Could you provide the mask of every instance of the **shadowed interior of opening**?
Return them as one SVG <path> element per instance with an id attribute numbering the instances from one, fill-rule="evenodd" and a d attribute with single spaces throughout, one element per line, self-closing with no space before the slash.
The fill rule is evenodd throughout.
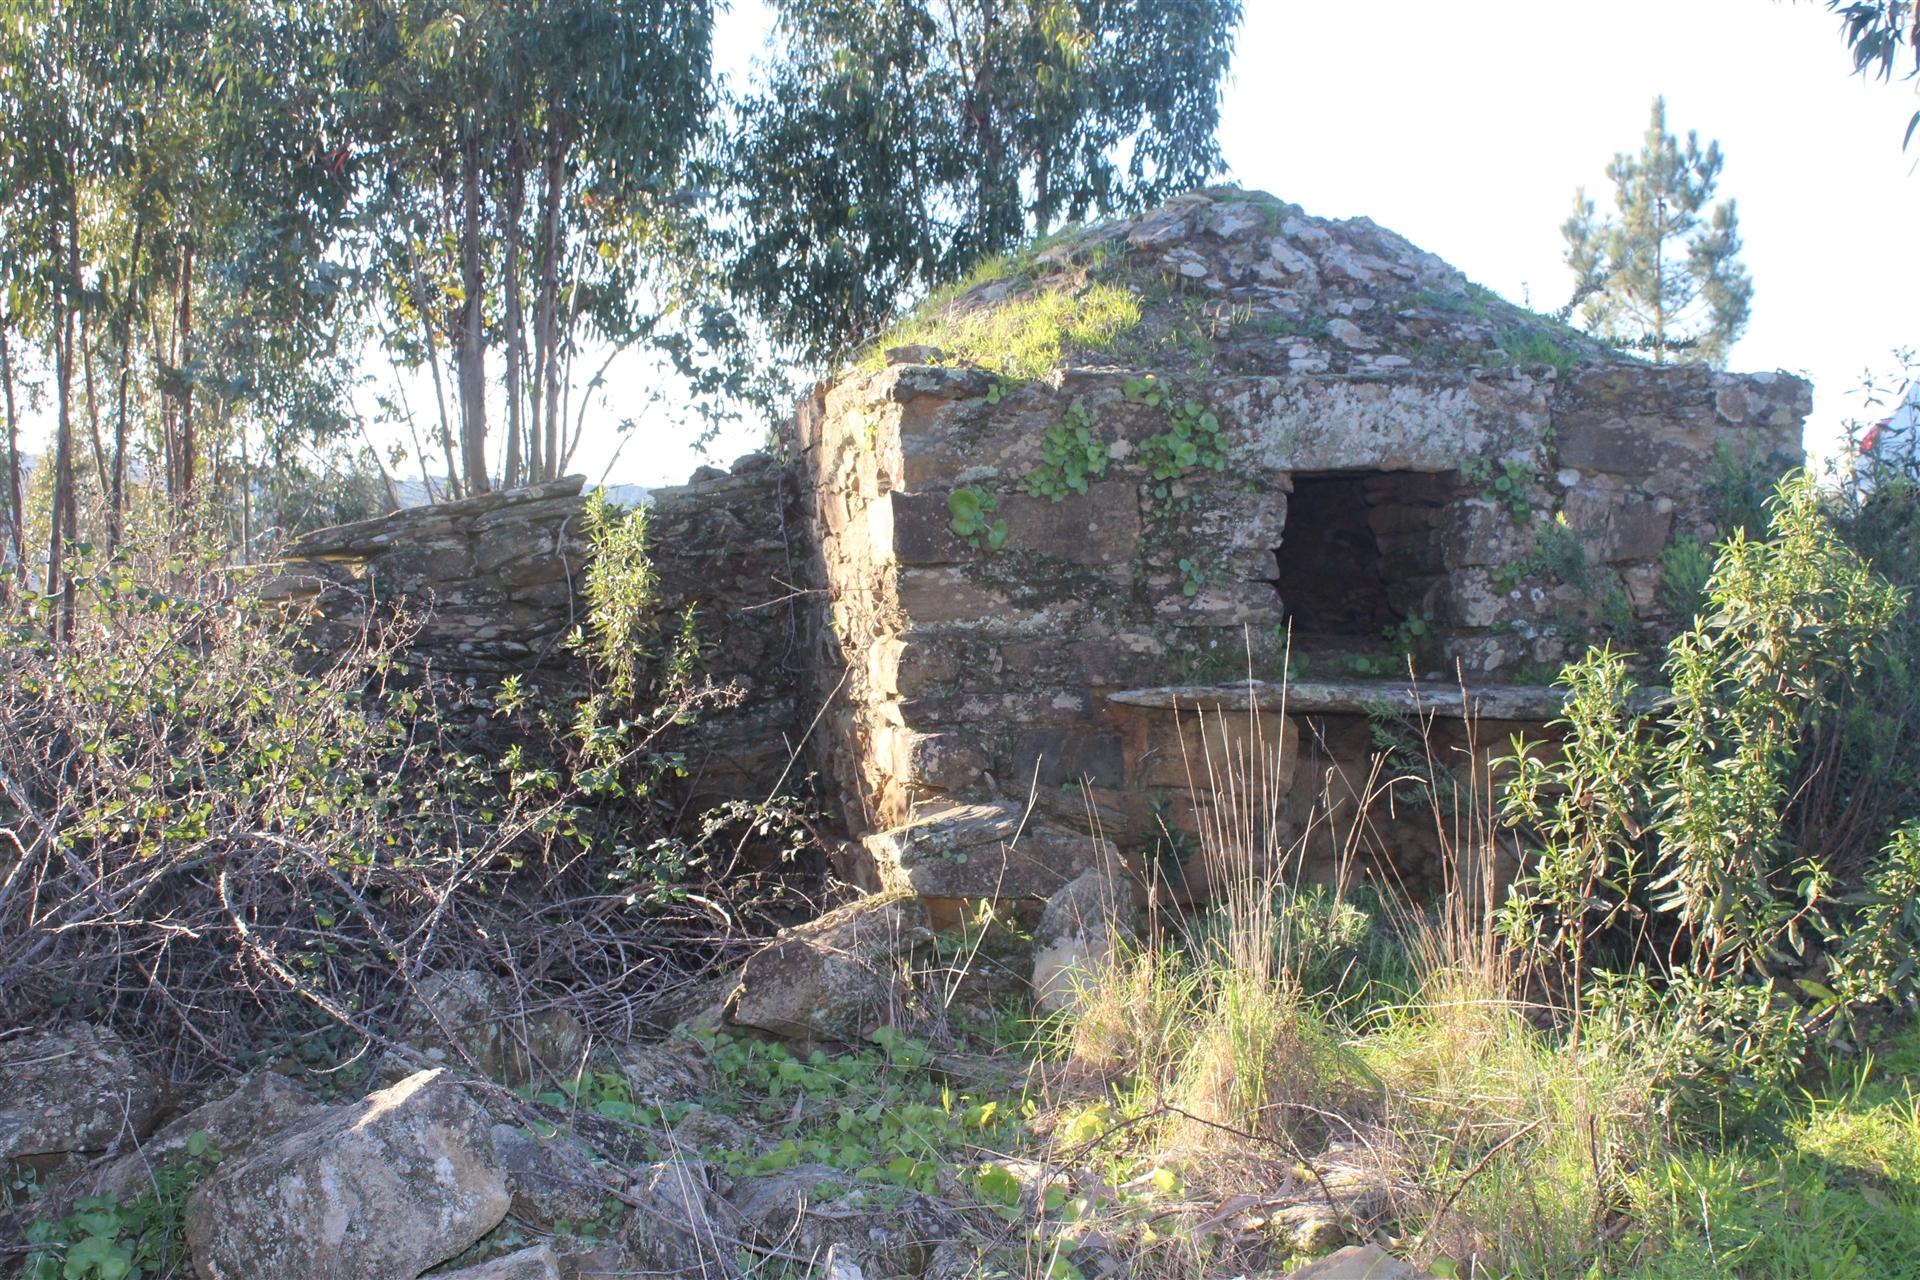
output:
<path id="1" fill-rule="evenodd" d="M 1413 472 L 1342 472 L 1295 475 L 1280 547 L 1275 550 L 1277 569 L 1275 585 L 1297 649 L 1333 645 L 1348 649 L 1385 648 L 1387 629 L 1420 613 L 1443 564 L 1437 525 L 1454 486 L 1446 476 Z"/>

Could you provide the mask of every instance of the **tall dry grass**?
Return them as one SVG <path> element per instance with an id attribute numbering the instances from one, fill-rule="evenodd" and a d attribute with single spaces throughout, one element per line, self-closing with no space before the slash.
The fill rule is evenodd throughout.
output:
<path id="1" fill-rule="evenodd" d="M 1322 777 L 1309 805 L 1289 795 L 1297 771 L 1280 732 L 1257 712 L 1200 711 L 1218 732 L 1202 732 L 1202 757 L 1188 762 L 1197 797 L 1198 868 L 1212 894 L 1205 908 L 1179 909 L 1166 885 L 1153 886 L 1154 913 L 1141 938 L 1088 978 L 1058 1042 L 1062 1055 L 1106 1081 L 1138 1161 L 1178 1169 L 1198 1189 L 1281 1198 L 1320 1178 L 1322 1166 L 1365 1164 L 1377 1185 L 1370 1212 L 1345 1225 L 1462 1275 L 1579 1275 L 1622 1256 L 1630 1175 L 1657 1159 L 1665 1141 L 1655 1088 L 1659 1055 L 1640 1038 L 1530 993 L 1496 931 L 1496 913 L 1517 857 L 1495 817 L 1497 781 L 1468 723 L 1465 749 L 1444 759 L 1428 733 L 1424 763 L 1372 761 L 1365 779 Z M 1426 897 L 1364 868 L 1368 810 L 1409 793 L 1426 807 L 1442 852 L 1441 886 Z M 1354 946 L 1345 920 L 1368 912 L 1366 945 Z M 1309 848 L 1333 849 L 1331 861 L 1311 862 Z"/>

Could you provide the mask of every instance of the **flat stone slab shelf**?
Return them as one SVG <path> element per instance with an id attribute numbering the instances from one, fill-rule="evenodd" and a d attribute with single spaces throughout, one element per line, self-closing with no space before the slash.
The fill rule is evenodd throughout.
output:
<path id="1" fill-rule="evenodd" d="M 1108 702 L 1147 709 L 1285 712 L 1291 714 L 1363 714 L 1381 708 L 1452 719 L 1477 718 L 1502 721 L 1543 722 L 1558 718 L 1564 707 L 1566 691 L 1553 685 L 1490 684 L 1463 689 L 1459 684 L 1414 682 L 1401 679 L 1354 679 L 1346 680 L 1297 680 L 1284 684 L 1256 681 L 1206 686 L 1167 686 L 1108 693 Z M 1630 708 L 1636 711 L 1649 710 L 1667 701 L 1665 689 L 1650 688 L 1636 691 Z"/>

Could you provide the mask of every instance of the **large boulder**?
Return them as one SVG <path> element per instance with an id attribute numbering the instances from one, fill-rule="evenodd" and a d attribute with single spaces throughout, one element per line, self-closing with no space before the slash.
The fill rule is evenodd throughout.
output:
<path id="1" fill-rule="evenodd" d="M 326 1108 L 313 1094 L 282 1075 L 264 1071 L 253 1074 L 221 1096 L 176 1117 L 130 1153 L 108 1164 L 95 1178 L 94 1193 L 126 1199 L 145 1187 L 159 1168 L 186 1154 L 196 1135 L 225 1159 L 240 1157 L 289 1126 Z"/>
<path id="2" fill-rule="evenodd" d="M 401 1022 L 397 1038 L 436 1065 L 472 1070 L 510 1087 L 551 1078 L 570 1079 L 580 1069 L 587 1038 L 575 1017 L 560 1008 L 525 1012 L 494 976 L 477 970 L 455 970 L 427 975 L 415 985 L 414 998 Z"/>
<path id="3" fill-rule="evenodd" d="M 903 893 L 862 898 L 787 931 L 748 959 L 728 1011 L 735 1023 L 791 1038 L 860 1042 L 879 1026 L 891 1024 L 905 1009 L 911 996 L 905 973 L 913 948 L 931 938 L 925 907 L 918 898 Z"/>
<path id="4" fill-rule="evenodd" d="M 0 1044 L 0 1158 L 103 1151 L 117 1144 L 132 1144 L 151 1130 L 160 1095 L 158 1081 L 139 1065 L 116 1032 L 81 1022 L 68 1022 Z"/>
<path id="5" fill-rule="evenodd" d="M 187 1239 L 195 1265 L 204 1280 L 366 1280 L 412 1277 L 470 1247 L 504 1218 L 511 1199 L 495 1155 L 486 1115 L 458 1084 L 439 1070 L 418 1073 L 355 1104 L 332 1107 L 291 1127 L 244 1159 L 227 1162 L 194 1192 L 187 1205 Z"/>

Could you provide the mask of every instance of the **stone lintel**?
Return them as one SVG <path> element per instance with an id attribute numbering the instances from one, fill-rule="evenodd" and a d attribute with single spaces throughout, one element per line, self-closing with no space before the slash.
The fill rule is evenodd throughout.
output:
<path id="1" fill-rule="evenodd" d="M 1544 723 L 1562 715 L 1567 692 L 1558 686 L 1506 684 L 1464 687 L 1456 683 L 1417 682 L 1395 679 L 1356 679 L 1335 681 L 1298 679 L 1285 684 L 1256 681 L 1207 686 L 1167 686 L 1107 693 L 1108 702 L 1132 707 L 1178 711 L 1266 711 L 1296 714 L 1365 714 L 1382 709 L 1454 719 L 1477 718 L 1491 720 Z M 1654 709 L 1668 702 L 1668 690 L 1650 687 L 1636 691 L 1628 708 L 1636 713 Z"/>

